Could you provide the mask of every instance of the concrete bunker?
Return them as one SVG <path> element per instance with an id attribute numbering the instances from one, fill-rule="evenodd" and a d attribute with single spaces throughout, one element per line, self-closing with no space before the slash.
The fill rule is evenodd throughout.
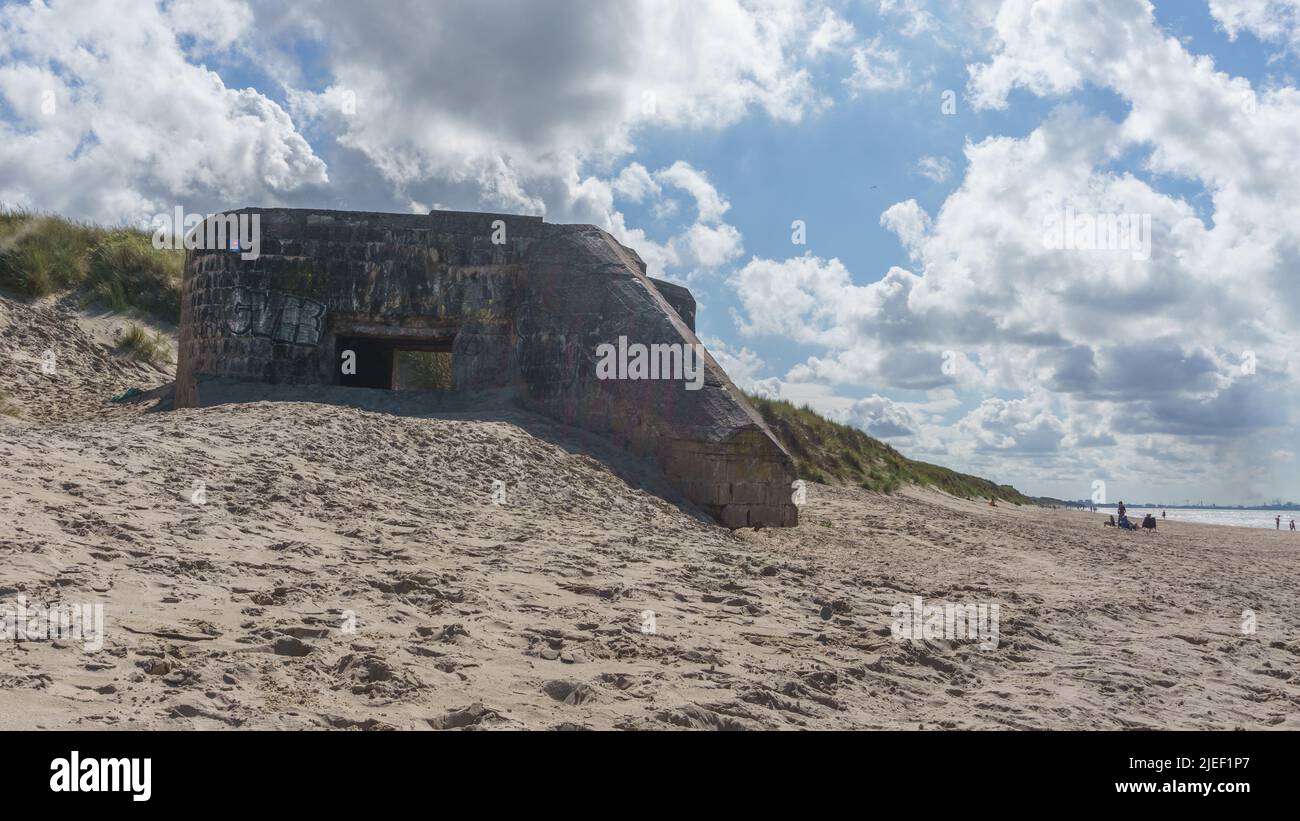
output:
<path id="1" fill-rule="evenodd" d="M 791 501 L 794 463 L 714 359 L 703 352 L 703 375 L 690 386 L 673 379 L 608 378 L 597 372 L 597 351 L 610 345 L 702 347 L 694 333 L 695 302 L 687 288 L 648 277 L 639 255 L 594 226 L 547 224 L 537 217 L 440 211 L 419 215 L 284 209 L 246 209 L 229 213 L 256 215 L 261 248 L 256 258 L 226 249 L 198 249 L 187 252 L 177 370 L 176 407 L 201 406 L 206 383 L 216 380 L 401 390 L 409 388 L 510 397 L 526 408 L 606 437 L 625 450 L 652 459 L 684 496 L 729 527 L 795 525 L 798 511 Z M 354 373 L 345 371 L 345 352 L 353 354 Z"/>

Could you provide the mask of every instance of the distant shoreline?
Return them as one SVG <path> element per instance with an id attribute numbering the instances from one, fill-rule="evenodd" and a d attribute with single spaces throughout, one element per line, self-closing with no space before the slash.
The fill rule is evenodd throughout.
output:
<path id="1" fill-rule="evenodd" d="M 1210 506 L 1168 505 L 1149 503 L 1125 503 L 1126 509 L 1140 508 L 1170 510 L 1236 511 L 1245 512 L 1269 512 L 1274 514 L 1287 512 L 1300 513 L 1300 504 L 1289 504 L 1282 506 Z M 1089 505 L 1076 502 L 1061 502 L 1061 506 L 1085 510 L 1089 509 Z M 1098 510 L 1105 509 L 1117 509 L 1118 505 L 1114 503 L 1094 505 Z"/>
<path id="2" fill-rule="evenodd" d="M 1278 530 L 1288 532 L 1290 519 L 1300 520 L 1300 513 L 1275 509 L 1243 508 L 1181 508 L 1126 504 L 1128 515 L 1135 522 L 1139 522 L 1145 514 L 1150 513 L 1155 516 L 1160 526 L 1169 523 L 1181 525 L 1242 528 L 1250 530 Z M 1099 507 L 1095 513 L 1084 507 L 1072 506 L 1065 508 L 1104 517 L 1115 515 L 1115 508 L 1108 505 Z M 1281 527 L 1277 527 L 1276 519 L 1282 516 Z M 1165 511 L 1169 513 L 1167 518 L 1160 515 Z"/>

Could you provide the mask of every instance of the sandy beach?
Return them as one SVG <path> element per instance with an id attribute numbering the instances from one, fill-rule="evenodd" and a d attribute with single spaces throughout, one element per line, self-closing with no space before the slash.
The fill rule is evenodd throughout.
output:
<path id="1" fill-rule="evenodd" d="M 524 411 L 456 411 L 410 416 L 311 401 L 250 401 L 159 413 L 155 395 L 121 406 L 102 402 L 112 391 L 165 386 L 167 373 L 117 360 L 80 325 L 69 321 L 58 330 L 66 356 L 59 375 L 41 381 L 5 376 L 4 388 L 33 414 L 0 422 L 0 603 L 104 605 L 103 648 L 92 654 L 78 641 L 0 641 L 0 728 L 711 729 L 855 728 L 1300 729 L 1300 615 L 1293 606 L 1300 579 L 1300 537 L 1284 532 L 1163 522 L 1155 536 L 1104 529 L 1102 514 L 978 503 L 914 488 L 892 495 L 810 484 L 798 528 L 730 531 L 634 483 L 653 478 L 585 436 Z M 925 603 L 998 605 L 997 647 L 966 638 L 895 639 L 893 609 L 920 596 Z M 22 305 L 0 303 L 0 338 L 34 367 L 43 345 Z"/>

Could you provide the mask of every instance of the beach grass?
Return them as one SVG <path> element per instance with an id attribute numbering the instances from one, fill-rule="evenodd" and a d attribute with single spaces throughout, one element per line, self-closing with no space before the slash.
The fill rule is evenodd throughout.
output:
<path id="1" fill-rule="evenodd" d="M 118 338 L 118 347 L 131 358 L 157 365 L 171 364 L 168 341 L 158 331 L 151 334 L 143 326 L 132 322 Z"/>
<path id="2" fill-rule="evenodd" d="M 119 313 L 134 309 L 158 319 L 173 323 L 179 322 L 180 288 L 185 252 L 153 247 L 149 233 L 131 228 L 111 229 L 59 217 L 18 210 L 0 210 L 0 285 L 32 298 L 68 292 L 80 293 L 83 303 L 98 303 Z"/>
<path id="3" fill-rule="evenodd" d="M 924 462 L 909 459 L 890 446 L 853 427 L 828 420 L 807 406 L 797 407 L 788 401 L 767 399 L 749 395 L 749 400 L 759 412 L 773 433 L 793 456 L 799 478 L 823 484 L 854 485 L 878 492 L 893 493 L 905 485 L 932 487 L 962 498 L 994 498 L 1017 504 L 1030 503 L 1030 499 L 1012 487 Z"/>

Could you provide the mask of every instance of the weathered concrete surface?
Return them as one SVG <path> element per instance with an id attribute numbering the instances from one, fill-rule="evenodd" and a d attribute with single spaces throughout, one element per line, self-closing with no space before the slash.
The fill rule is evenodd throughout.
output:
<path id="1" fill-rule="evenodd" d="M 177 374 L 177 407 L 197 407 L 205 378 L 295 384 L 338 384 L 340 339 L 367 338 L 398 345 L 449 344 L 454 352 L 453 390 L 472 392 L 509 390 L 525 407 L 606 436 L 625 449 L 653 459 L 682 494 L 730 527 L 795 525 L 798 512 L 789 499 L 795 474 L 791 459 L 715 361 L 706 354 L 704 385 L 697 391 L 674 379 L 597 379 L 597 346 L 626 337 L 630 343 L 700 345 L 694 333 L 695 301 L 686 288 L 646 277 L 642 260 L 604 231 L 585 225 L 552 225 L 534 217 L 457 212 L 412 215 L 284 209 L 243 209 L 260 219 L 260 257 L 249 261 L 230 251 L 198 250 L 187 253 Z"/>

